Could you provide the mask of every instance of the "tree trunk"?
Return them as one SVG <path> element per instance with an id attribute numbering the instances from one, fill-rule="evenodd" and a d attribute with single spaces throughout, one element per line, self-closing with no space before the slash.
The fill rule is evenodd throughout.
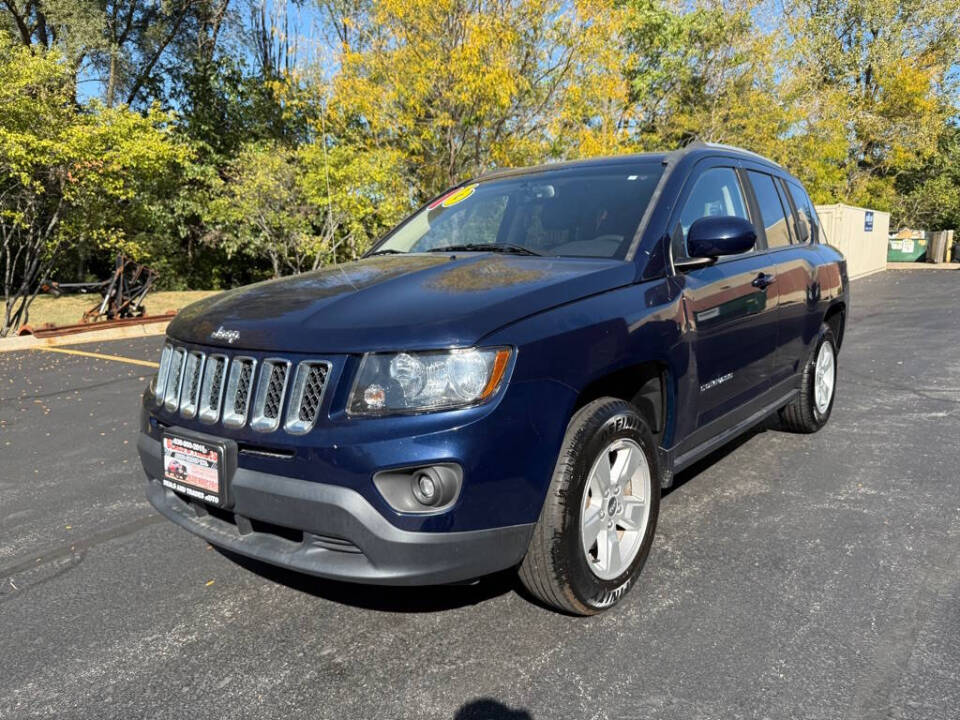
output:
<path id="1" fill-rule="evenodd" d="M 110 60 L 108 81 L 106 91 L 105 102 L 108 107 L 113 107 L 115 99 L 116 83 L 116 49 L 111 49 L 111 56 Z"/>

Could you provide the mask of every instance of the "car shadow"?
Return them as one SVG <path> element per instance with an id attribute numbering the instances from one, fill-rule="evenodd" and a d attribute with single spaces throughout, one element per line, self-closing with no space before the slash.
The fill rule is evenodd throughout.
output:
<path id="1" fill-rule="evenodd" d="M 515 569 L 508 570 L 483 577 L 469 583 L 445 585 L 410 587 L 379 586 L 344 582 L 315 577 L 262 562 L 222 548 L 213 547 L 216 551 L 231 561 L 267 580 L 315 597 L 358 608 L 397 613 L 427 613 L 455 609 L 478 604 L 510 592 L 517 592 L 519 584 Z"/>
<path id="2" fill-rule="evenodd" d="M 459 708 L 454 716 L 453 720 L 533 720 L 532 715 L 525 709 L 513 709 L 492 698 L 480 698 L 467 703 Z"/>
<path id="3" fill-rule="evenodd" d="M 262 562 L 215 546 L 216 551 L 231 561 L 267 580 L 315 597 L 358 608 L 393 613 L 429 613 L 471 606 L 513 592 L 524 600 L 551 612 L 557 612 L 527 591 L 519 580 L 515 567 L 462 584 L 409 587 L 380 586 L 344 582 L 315 577 Z M 778 417 L 773 415 L 749 431 L 719 448 L 676 475 L 670 488 L 662 490 L 662 497 L 666 497 L 733 452 L 756 436 L 766 432 L 782 430 Z M 531 717 L 524 711 L 514 711 L 501 705 L 503 712 L 515 714 L 482 714 L 494 706 L 483 703 L 500 704 L 490 699 L 480 699 L 458 711 L 455 720 L 470 718 L 504 718 L 520 720 Z"/>

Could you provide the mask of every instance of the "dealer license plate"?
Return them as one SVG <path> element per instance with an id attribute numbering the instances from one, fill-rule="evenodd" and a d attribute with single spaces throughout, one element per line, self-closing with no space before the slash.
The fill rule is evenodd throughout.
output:
<path id="1" fill-rule="evenodd" d="M 163 485 L 175 491 L 204 502 L 218 505 L 223 504 L 225 497 L 223 462 L 223 448 L 213 444 L 195 439 L 168 434 L 163 435 L 163 466 L 164 470 Z"/>

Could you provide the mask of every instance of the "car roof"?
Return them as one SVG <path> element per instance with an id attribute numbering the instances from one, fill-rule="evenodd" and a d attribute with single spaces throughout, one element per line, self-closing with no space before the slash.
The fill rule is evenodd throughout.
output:
<path id="1" fill-rule="evenodd" d="M 582 159 L 550 162 L 534 166 L 499 169 L 486 172 L 475 179 L 484 181 L 515 176 L 575 168 L 588 168 L 634 164 L 638 162 L 665 162 L 671 153 L 638 153 L 614 156 L 596 157 Z"/>
<path id="2" fill-rule="evenodd" d="M 636 164 L 640 162 L 658 162 L 667 166 L 673 166 L 683 159 L 694 163 L 703 157 L 728 156 L 765 164 L 785 175 L 792 178 L 780 165 L 754 152 L 729 145 L 696 141 L 674 151 L 640 153 L 553 162 L 534 166 L 493 170 L 485 173 L 468 182 L 478 180 L 485 181 L 573 168 L 590 168 Z"/>

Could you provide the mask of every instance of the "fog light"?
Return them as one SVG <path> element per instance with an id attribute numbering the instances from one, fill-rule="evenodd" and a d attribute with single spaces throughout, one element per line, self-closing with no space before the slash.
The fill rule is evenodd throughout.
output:
<path id="1" fill-rule="evenodd" d="M 463 470 L 457 463 L 440 462 L 432 465 L 378 471 L 373 477 L 373 482 L 383 497 L 394 510 L 403 513 L 431 514 L 441 512 L 450 508 L 456 501 L 459 496 L 463 480 Z"/>
<path id="2" fill-rule="evenodd" d="M 412 491 L 417 501 L 424 505 L 433 506 L 439 504 L 441 497 L 442 480 L 435 468 L 425 468 L 413 474 L 412 483 Z"/>
<path id="3" fill-rule="evenodd" d="M 434 480 L 426 474 L 421 474 L 417 479 L 419 494 L 418 499 L 426 504 L 431 504 L 435 501 L 437 494 L 437 487 Z"/>

